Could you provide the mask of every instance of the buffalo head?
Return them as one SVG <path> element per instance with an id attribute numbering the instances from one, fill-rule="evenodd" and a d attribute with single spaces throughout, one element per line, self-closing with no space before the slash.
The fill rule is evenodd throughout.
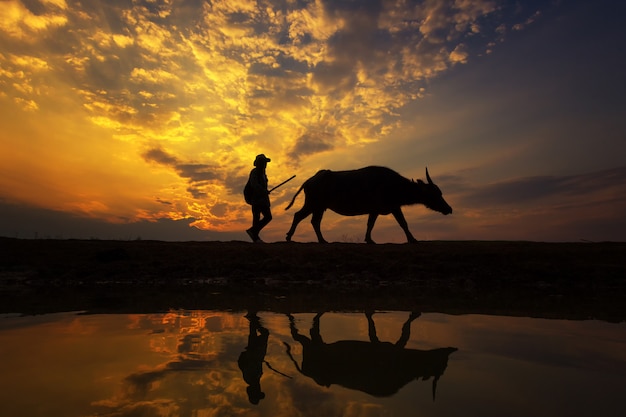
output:
<path id="1" fill-rule="evenodd" d="M 426 167 L 426 173 L 427 183 L 422 183 L 421 192 L 423 201 L 422 202 L 425 206 L 433 210 L 441 213 L 447 215 L 452 213 L 452 209 L 448 203 L 444 199 L 441 191 L 437 185 L 433 182 L 428 172 L 428 170 Z"/>

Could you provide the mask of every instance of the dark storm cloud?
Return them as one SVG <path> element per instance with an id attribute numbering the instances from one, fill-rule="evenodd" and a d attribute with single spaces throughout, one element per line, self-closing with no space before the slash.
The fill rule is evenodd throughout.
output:
<path id="1" fill-rule="evenodd" d="M 190 186 L 186 189 L 194 198 L 199 199 L 205 197 L 206 193 L 203 187 L 207 185 L 212 181 L 224 179 L 219 167 L 213 165 L 193 163 L 186 163 L 182 162 L 176 157 L 159 148 L 153 148 L 141 154 L 146 162 L 152 162 L 170 167 L 182 178 L 188 180 Z"/>
<path id="2" fill-rule="evenodd" d="M 158 198 L 155 200 L 161 204 L 168 206 L 172 206 L 174 204 L 170 201 L 164 200 L 160 198 Z"/>
<path id="3" fill-rule="evenodd" d="M 459 190 L 463 195 L 459 203 L 468 207 L 483 207 L 508 205 L 524 205 L 536 203 L 542 200 L 558 201 L 563 198 L 599 195 L 607 201 L 626 200 L 626 167 L 618 168 L 571 176 L 541 176 L 527 177 L 499 182 L 475 189 L 471 189 L 465 194 L 462 190 L 462 182 L 456 180 L 456 185 L 450 178 L 440 178 L 441 183 L 450 182 L 455 185 L 446 189 L 452 191 Z"/>
<path id="4" fill-rule="evenodd" d="M 159 164 L 165 165 L 174 166 L 178 164 L 178 159 L 159 148 L 154 148 L 149 150 L 142 155 L 144 159 L 149 162 L 155 162 Z"/>
<path id="5" fill-rule="evenodd" d="M 189 179 L 194 182 L 199 182 L 220 179 L 221 177 L 217 167 L 205 164 L 179 164 L 175 166 L 177 171 L 181 177 Z"/>
<path id="6" fill-rule="evenodd" d="M 293 161 L 297 161 L 304 156 L 331 150 L 333 149 L 337 138 L 332 134 L 325 132 L 309 131 L 298 138 L 293 148 L 288 155 Z"/>

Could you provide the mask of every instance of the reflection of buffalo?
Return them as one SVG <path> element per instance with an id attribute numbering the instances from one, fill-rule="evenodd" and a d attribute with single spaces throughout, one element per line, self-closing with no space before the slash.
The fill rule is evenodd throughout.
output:
<path id="1" fill-rule="evenodd" d="M 409 339 L 411 322 L 420 315 L 413 312 L 403 326 L 401 336 L 395 344 L 378 341 L 372 313 L 366 313 L 369 326 L 370 342 L 346 340 L 325 344 L 320 334 L 320 318 L 323 313 L 315 315 L 310 333 L 311 339 L 298 333 L 293 316 L 289 315 L 291 333 L 294 340 L 300 343 L 303 348 L 301 368 L 291 354 L 289 345 L 287 343 L 287 352 L 299 372 L 311 378 L 320 385 L 325 386 L 336 384 L 352 389 L 361 391 L 377 397 L 391 396 L 412 380 L 421 378 L 425 380 L 434 377 L 432 388 L 433 400 L 435 399 L 437 382 L 446 369 L 449 355 L 458 349 L 452 347 L 427 350 L 406 349 L 405 346 Z"/>

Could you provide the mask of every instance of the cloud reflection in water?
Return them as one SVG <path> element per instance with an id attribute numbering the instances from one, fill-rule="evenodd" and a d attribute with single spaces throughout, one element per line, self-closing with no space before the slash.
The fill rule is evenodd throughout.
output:
<path id="1" fill-rule="evenodd" d="M 289 316 L 265 312 L 245 316 L 245 312 L 173 311 L 165 314 L 99 315 L 60 314 L 31 317 L 0 317 L 0 401 L 3 415 L 98 416 L 171 416 L 255 415 L 266 416 L 319 415 L 375 416 L 380 415 L 456 415 L 460 409 L 476 414 L 551 415 L 558 410 L 572 416 L 593 414 L 614 415 L 621 405 L 620 391 L 626 382 L 626 325 L 592 321 L 570 321 L 472 315 L 454 316 L 428 313 L 407 322 L 408 312 L 376 313 L 375 317 L 375 336 L 381 343 L 406 341 L 405 350 L 427 351 L 454 345 L 460 349 L 449 357 L 448 366 L 438 382 L 436 402 L 432 397 L 432 382 L 413 381 L 400 388 L 394 396 L 381 398 L 333 384 L 326 387 L 299 373 L 286 352 L 284 343 L 290 343 L 293 358 L 301 365 L 305 353 L 300 344 L 294 341 Z M 371 344 L 371 323 L 363 313 L 325 313 L 319 331 L 326 345 L 349 340 L 356 346 Z M 250 345 L 251 330 L 262 337 L 261 327 L 268 331 L 266 353 L 255 358 L 263 361 L 259 382 L 265 396 L 255 405 L 250 403 L 247 388 L 238 360 Z M 304 336 L 316 318 L 313 313 L 292 315 L 293 325 Z M 410 336 L 403 332 L 409 322 Z"/>

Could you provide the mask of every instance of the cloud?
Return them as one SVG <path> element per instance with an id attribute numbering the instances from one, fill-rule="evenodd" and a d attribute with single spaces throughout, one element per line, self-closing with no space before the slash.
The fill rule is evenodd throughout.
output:
<path id="1" fill-rule="evenodd" d="M 189 184 L 187 190 L 196 200 L 207 196 L 203 188 L 211 182 L 223 179 L 223 175 L 220 167 L 206 164 L 192 163 L 182 162 L 176 157 L 159 148 L 151 148 L 142 155 L 145 161 L 167 166 L 171 168 L 182 178 L 187 180 Z"/>
<path id="2" fill-rule="evenodd" d="M 506 180 L 484 185 L 472 185 L 464 176 L 456 175 L 440 176 L 436 180 L 444 192 L 445 199 L 456 209 L 454 217 L 438 227 L 438 232 L 448 233 L 452 236 L 470 236 L 474 239 L 520 239 L 558 241 L 587 240 L 608 240 L 623 241 L 626 222 L 622 214 L 626 209 L 626 167 L 617 168 L 574 175 L 532 176 Z"/>
<path id="3" fill-rule="evenodd" d="M 195 219 L 195 227 L 227 229 L 240 226 L 247 211 L 240 194 L 253 157 L 262 151 L 272 155 L 274 174 L 282 177 L 288 169 L 318 164 L 315 158 L 363 147 L 374 142 L 396 141 L 389 133 L 404 122 L 401 115 L 406 105 L 426 95 L 430 81 L 456 65 L 466 64 L 501 40 L 502 30 L 538 17 L 533 12 L 486 0 L 445 2 L 433 1 L 229 1 L 170 0 L 152 1 L 95 0 L 86 2 L 10 0 L 0 3 L 0 107 L 20 113 L 12 129 L 21 133 L 0 138 L 1 144 L 20 158 L 2 173 L 13 189 L 1 190 L 9 198 L 34 203 L 35 197 L 25 195 L 27 189 L 49 188 L 46 204 L 108 218 L 139 219 Z M 26 120 L 41 120 L 39 125 L 22 122 Z M 33 154 L 41 161 L 33 168 Z"/>
<path id="4" fill-rule="evenodd" d="M 60 26 L 67 24 L 68 19 L 64 12 L 67 7 L 64 1 L 44 1 L 38 4 L 34 3 L 35 10 L 32 10 L 19 1 L 12 0 L 0 2 L 0 13 L 3 17 L 0 20 L 0 29 L 8 35 L 21 41 L 29 42 L 29 38 L 33 35 L 41 34 Z"/>
<path id="5" fill-rule="evenodd" d="M 562 176 L 542 176 L 526 177 L 503 181 L 476 188 L 465 194 L 462 199 L 462 204 L 472 207 L 524 205 L 535 204 L 543 200 L 564 201 L 568 198 L 575 198 L 587 204 L 595 196 L 602 196 L 608 200 L 625 201 L 622 197 L 626 182 L 626 166 L 612 169 L 576 175 Z"/>
<path id="6" fill-rule="evenodd" d="M 192 227 L 196 219 L 190 218 L 175 220 L 164 218 L 155 221 L 141 220 L 112 223 L 108 221 L 52 210 L 8 203 L 0 201 L 0 236 L 15 238 L 90 239 L 92 238 L 129 240 L 138 239 L 173 241 L 193 241 L 216 240 L 227 241 L 244 238 L 241 233 L 215 232 L 203 230 Z M 171 203 L 162 203 L 169 207 Z"/>
<path id="7" fill-rule="evenodd" d="M 215 1 L 211 3 L 175 1 L 126 3 L 98 1 L 68 6 L 64 1 L 45 2 L 37 15 L 18 2 L 3 2 L 7 15 L 0 27 L 6 36 L 16 36 L 14 27 L 29 28 L 29 42 L 47 47 L 30 56 L 48 64 L 54 74 L 81 94 L 94 120 L 110 120 L 107 125 L 138 132 L 153 129 L 168 138 L 181 134 L 169 124 L 174 116 L 187 127 L 183 137 L 190 138 L 210 128 L 201 117 L 209 113 L 232 139 L 254 119 L 258 132 L 265 130 L 266 121 L 256 118 L 256 114 L 268 114 L 288 128 L 283 140 L 294 145 L 307 129 L 321 130 L 340 125 L 350 126 L 339 135 L 352 143 L 380 140 L 388 130 L 379 126 L 381 120 L 421 94 L 426 80 L 448 69 L 452 64 L 468 62 L 476 50 L 463 42 L 465 37 L 488 30 L 482 21 L 500 10 L 493 1 L 425 2 L 369 2 L 325 1 L 276 5 L 268 9 L 246 2 Z M 36 26 L 47 30 L 56 27 L 55 42 L 32 29 Z M 24 94 L 19 97 L 32 110 L 38 98 Z M 43 79 L 30 79 L 30 85 L 46 85 Z M 39 16 L 47 22 L 36 25 L 29 19 Z M 6 74 L 16 74 L 19 69 L 11 67 Z M 64 20 L 53 24 L 60 15 Z M 277 114 L 276 105 L 281 103 L 281 109 Z"/>
<path id="8" fill-rule="evenodd" d="M 119 386 L 119 391 L 107 399 L 94 402 L 93 405 L 107 412 L 107 415 L 124 416 L 151 415 L 190 415 L 206 413 L 213 415 L 236 415 L 244 413 L 250 408 L 245 389 L 246 385 L 237 363 L 237 358 L 246 345 L 247 327 L 235 317 L 211 313 L 207 314 L 179 315 L 175 312 L 163 315 L 159 314 L 143 318 L 143 323 L 138 323 L 139 328 L 157 329 L 167 329 L 164 337 L 162 333 L 157 334 L 150 346 L 164 356 L 169 356 L 167 362 L 156 366 L 144 367 L 124 378 Z M 263 376 L 263 383 L 270 382 L 274 379 L 270 376 Z M 215 338 L 215 332 L 219 333 L 220 337 Z M 171 348 L 174 341 L 176 348 Z"/>
<path id="9" fill-rule="evenodd" d="M 513 31 L 519 31 L 523 30 L 529 25 L 533 24 L 537 19 L 541 17 L 542 13 L 541 11 L 536 11 L 533 15 L 529 17 L 522 23 L 517 23 L 512 26 Z"/>
<path id="10" fill-rule="evenodd" d="M 154 148 L 144 152 L 143 156 L 146 161 L 154 162 L 165 165 L 172 166 L 176 166 L 178 163 L 178 159 L 159 148 Z"/>
<path id="11" fill-rule="evenodd" d="M 297 162 L 301 158 L 311 154 L 313 154 L 331 150 L 334 148 L 336 141 L 336 137 L 334 134 L 327 132 L 313 131 L 309 131 L 298 138 L 292 149 L 288 155 L 291 159 L 291 161 Z"/>
<path id="12" fill-rule="evenodd" d="M 465 45 L 461 44 L 460 44 L 456 46 L 456 47 L 450 54 L 449 58 L 450 62 L 454 64 L 457 63 L 466 63 L 469 55 L 466 50 L 466 49 Z"/>

